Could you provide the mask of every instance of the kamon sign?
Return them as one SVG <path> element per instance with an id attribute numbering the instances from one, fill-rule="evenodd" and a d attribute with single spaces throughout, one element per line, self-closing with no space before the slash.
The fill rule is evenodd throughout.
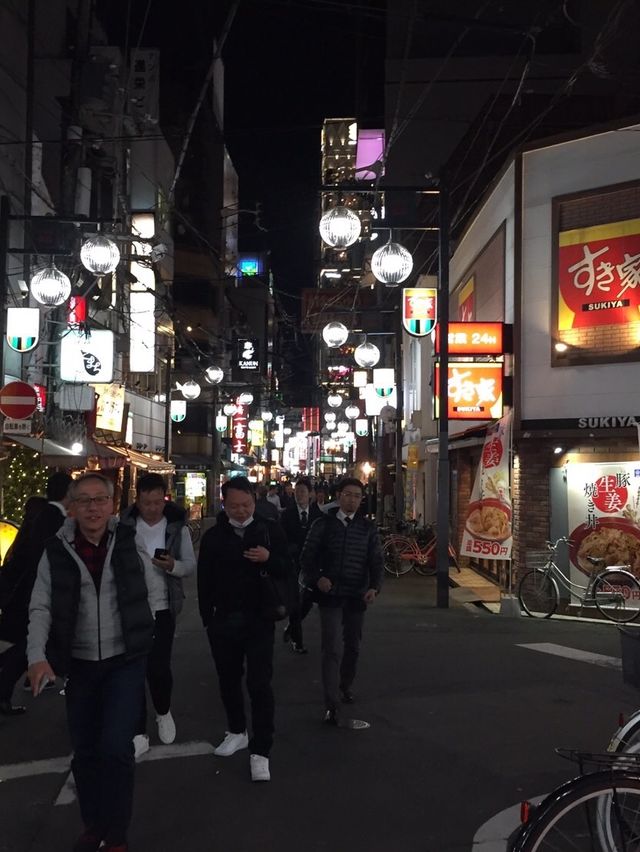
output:
<path id="1" fill-rule="evenodd" d="M 259 348 L 259 341 L 256 339 L 238 339 L 238 350 L 237 365 L 239 370 L 246 371 L 255 371 L 259 370 L 259 358 L 258 354 Z"/>

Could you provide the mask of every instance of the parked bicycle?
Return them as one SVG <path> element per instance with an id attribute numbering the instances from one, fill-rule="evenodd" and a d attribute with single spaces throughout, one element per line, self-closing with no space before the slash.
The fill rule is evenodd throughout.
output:
<path id="1" fill-rule="evenodd" d="M 630 570 L 630 565 L 607 566 L 604 559 L 586 557 L 593 567 L 586 586 L 574 582 L 556 565 L 555 558 L 558 547 L 561 543 L 570 544 L 569 538 L 562 537 L 553 542 L 546 542 L 548 553 L 545 564 L 541 567 L 536 567 L 524 574 L 518 586 L 518 599 L 523 610 L 532 617 L 548 618 L 556 612 L 560 598 L 558 582 L 580 601 L 580 608 L 595 607 L 605 617 L 615 622 L 626 623 L 635 620 L 640 612 L 640 584 Z"/>
<path id="2" fill-rule="evenodd" d="M 200 538 L 201 532 L 201 524 L 200 520 L 191 519 L 187 523 L 187 528 L 189 531 L 192 543 L 195 547 Z"/>
<path id="3" fill-rule="evenodd" d="M 437 571 L 436 557 L 437 539 L 435 527 L 431 524 L 423 528 L 417 526 L 417 521 L 411 521 L 406 533 L 388 533 L 383 540 L 384 567 L 386 571 L 396 577 L 406 574 L 413 569 L 418 573 L 424 576 L 433 576 Z M 450 563 L 460 570 L 455 549 L 449 541 L 448 548 Z"/>

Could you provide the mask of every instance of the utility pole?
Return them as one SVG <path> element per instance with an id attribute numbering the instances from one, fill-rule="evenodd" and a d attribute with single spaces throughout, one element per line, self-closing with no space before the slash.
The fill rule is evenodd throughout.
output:
<path id="1" fill-rule="evenodd" d="M 448 421 L 448 335 L 449 313 L 449 210 L 447 189 L 441 180 L 439 200 L 439 273 L 438 320 L 440 331 L 440 356 L 438 392 L 439 405 L 438 436 L 436 561 L 437 571 L 437 606 L 446 609 L 449 604 L 449 519 L 450 497 L 450 477 Z"/>

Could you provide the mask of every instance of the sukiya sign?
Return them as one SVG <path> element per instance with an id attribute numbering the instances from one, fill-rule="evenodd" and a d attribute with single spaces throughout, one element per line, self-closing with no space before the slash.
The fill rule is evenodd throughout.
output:
<path id="1" fill-rule="evenodd" d="M 250 371 L 256 371 L 259 369 L 258 348 L 258 340 L 254 339 L 238 339 L 238 357 L 237 362 L 239 370 Z"/>

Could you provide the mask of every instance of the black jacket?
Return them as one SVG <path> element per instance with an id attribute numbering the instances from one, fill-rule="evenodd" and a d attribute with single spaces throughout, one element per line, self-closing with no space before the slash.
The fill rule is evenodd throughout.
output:
<path id="1" fill-rule="evenodd" d="M 285 536 L 278 523 L 255 517 L 251 524 L 245 528 L 242 539 L 234 530 L 226 514 L 222 511 L 217 518 L 216 524 L 205 533 L 200 544 L 197 572 L 199 609 L 203 624 L 207 626 L 213 615 L 223 616 L 233 613 L 241 613 L 250 618 L 260 618 L 263 604 L 260 574 L 262 570 L 275 577 L 286 577 L 292 571 Z M 265 546 L 271 555 L 265 563 L 253 563 L 243 557 L 244 551 L 256 546 Z"/>
<path id="2" fill-rule="evenodd" d="M 308 509 L 308 521 L 306 527 L 302 526 L 297 504 L 288 508 L 282 513 L 280 521 L 289 545 L 289 550 L 293 559 L 297 561 L 312 523 L 323 515 L 319 507 L 314 503 L 310 503 Z"/>
<path id="3" fill-rule="evenodd" d="M 300 556 L 301 582 L 304 586 L 316 590 L 319 577 L 324 576 L 331 580 L 333 586 L 326 596 L 362 598 L 368 589 L 380 590 L 383 577 L 383 555 L 378 532 L 374 524 L 362 515 L 356 514 L 347 528 L 337 517 L 337 509 L 331 509 L 314 522 L 307 536 Z"/>
<path id="4" fill-rule="evenodd" d="M 126 655 L 128 659 L 148 654 L 152 646 L 154 622 L 149 605 L 144 572 L 137 549 L 134 530 L 122 524 L 118 524 L 115 531 L 115 540 L 111 557 L 115 581 L 117 600 Z M 68 672 L 80 601 L 81 587 L 80 570 L 77 563 L 58 536 L 47 541 L 46 550 L 50 568 L 51 586 L 51 623 L 47 648 L 47 656 L 58 676 Z"/>

